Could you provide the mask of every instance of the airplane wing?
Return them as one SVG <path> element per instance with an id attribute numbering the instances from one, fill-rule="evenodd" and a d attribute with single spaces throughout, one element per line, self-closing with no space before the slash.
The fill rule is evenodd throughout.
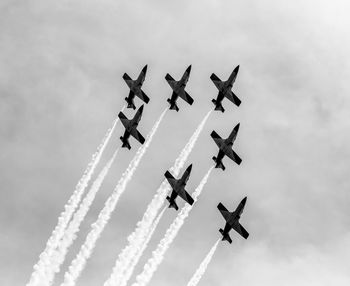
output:
<path id="1" fill-rule="evenodd" d="M 165 171 L 167 172 L 164 174 L 169 183 L 172 187 L 174 186 L 177 180 L 175 179 L 169 171 Z"/>
<path id="2" fill-rule="evenodd" d="M 122 123 L 124 127 L 127 127 L 130 121 L 130 120 L 127 119 L 125 115 L 121 112 L 119 112 L 118 116 Z"/>
<path id="3" fill-rule="evenodd" d="M 185 101 L 191 105 L 192 105 L 194 101 L 192 97 L 184 90 L 182 90 L 178 95 Z"/>
<path id="4" fill-rule="evenodd" d="M 133 81 L 127 73 L 124 73 L 123 78 L 128 85 L 132 85 Z"/>
<path id="5" fill-rule="evenodd" d="M 222 203 L 220 202 L 217 207 L 220 212 L 227 222 L 228 218 L 229 220 L 230 214 L 230 213 Z"/>
<path id="6" fill-rule="evenodd" d="M 131 130 L 130 134 L 138 141 L 142 144 L 145 142 L 145 138 L 141 135 L 141 133 L 135 128 Z"/>
<path id="7" fill-rule="evenodd" d="M 243 161 L 242 160 L 232 149 L 230 149 L 226 152 L 225 153 L 226 157 L 227 156 L 239 165 L 241 165 L 239 164 Z"/>
<path id="8" fill-rule="evenodd" d="M 223 83 L 218 76 L 216 76 L 213 72 L 211 76 L 210 77 L 210 78 L 213 82 L 215 86 L 219 89 L 220 89 Z"/>
<path id="9" fill-rule="evenodd" d="M 221 141 L 222 142 L 223 139 L 214 131 L 212 131 L 211 136 L 217 145 L 220 147 L 219 145 Z"/>
<path id="10" fill-rule="evenodd" d="M 240 234 L 243 238 L 247 239 L 249 235 L 249 234 L 239 222 L 236 223 L 231 226 L 231 227 Z"/>
<path id="11" fill-rule="evenodd" d="M 190 195 L 185 189 L 181 189 L 178 193 L 178 195 L 188 203 L 191 205 L 193 205 L 194 201 L 194 200 Z"/>
<path id="12" fill-rule="evenodd" d="M 137 92 L 136 95 L 138 97 L 142 100 L 147 104 L 150 100 L 148 96 L 141 90 L 139 91 L 141 92 Z"/>
<path id="13" fill-rule="evenodd" d="M 171 83 L 175 83 L 176 82 L 172 77 L 171 75 L 167 73 L 165 77 L 165 78 L 169 84 Z"/>
<path id="14" fill-rule="evenodd" d="M 241 100 L 231 91 L 228 91 L 225 93 L 225 97 L 235 104 L 237 106 L 239 106 L 241 104 Z"/>

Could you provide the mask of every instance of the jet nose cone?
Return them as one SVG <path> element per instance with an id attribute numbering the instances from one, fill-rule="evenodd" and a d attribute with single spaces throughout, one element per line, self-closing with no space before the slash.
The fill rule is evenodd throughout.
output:
<path id="1" fill-rule="evenodd" d="M 247 197 L 244 197 L 242 201 L 244 204 L 246 203 L 247 199 Z"/>
<path id="2" fill-rule="evenodd" d="M 191 171 L 193 163 L 192 165 L 191 163 L 187 169 L 189 171 Z"/>
<path id="3" fill-rule="evenodd" d="M 139 111 L 142 112 L 144 107 L 144 104 L 140 106 Z"/>
<path id="4" fill-rule="evenodd" d="M 238 65 L 235 69 L 236 73 L 238 73 L 240 65 Z"/>
<path id="5" fill-rule="evenodd" d="M 146 64 L 142 70 L 143 73 L 146 73 L 147 69 L 147 65 Z"/>
<path id="6" fill-rule="evenodd" d="M 189 65 L 190 66 L 186 69 L 186 73 L 187 71 L 189 73 L 191 70 L 191 65 Z"/>
<path id="7" fill-rule="evenodd" d="M 240 126 L 240 123 L 238 123 L 235 127 L 236 131 L 238 131 Z"/>

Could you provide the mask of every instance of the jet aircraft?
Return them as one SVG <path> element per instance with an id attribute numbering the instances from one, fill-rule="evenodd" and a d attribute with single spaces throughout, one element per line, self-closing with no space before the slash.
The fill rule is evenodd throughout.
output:
<path id="1" fill-rule="evenodd" d="M 225 155 L 232 159 L 234 161 L 235 161 L 239 166 L 242 161 L 242 159 L 232 150 L 232 146 L 237 136 L 237 133 L 239 129 L 240 123 L 238 123 L 234 128 L 233 130 L 227 139 L 223 139 L 214 131 L 212 131 L 211 136 L 219 148 L 219 151 L 217 157 L 212 157 L 212 158 L 216 164 L 215 168 L 220 168 L 225 171 L 225 166 L 223 165 L 222 160 L 223 159 Z"/>
<path id="2" fill-rule="evenodd" d="M 179 96 L 180 97 L 185 101 L 191 105 L 192 105 L 194 101 L 193 99 L 185 90 L 186 85 L 188 81 L 191 69 L 191 64 L 186 70 L 183 75 L 181 79 L 179 81 L 175 81 L 170 74 L 166 74 L 165 78 L 172 89 L 173 91 L 171 98 L 168 98 L 167 101 L 168 101 L 170 105 L 170 109 L 175 109 L 178 113 L 179 109 L 176 103 L 176 102 Z"/>
<path id="3" fill-rule="evenodd" d="M 194 202 L 193 198 L 189 195 L 185 189 L 185 187 L 190 175 L 192 167 L 192 163 L 185 171 L 181 178 L 179 179 L 175 179 L 169 171 L 166 171 L 165 176 L 172 188 L 172 192 L 170 198 L 168 195 L 166 198 L 170 204 L 169 203 L 169 208 L 174 208 L 178 211 L 178 207 L 175 200 L 177 196 L 179 196 L 192 206 Z"/>
<path id="4" fill-rule="evenodd" d="M 129 120 L 121 111 L 118 115 L 120 119 L 125 128 L 125 130 L 124 135 L 120 137 L 120 138 L 122 142 L 122 147 L 127 147 L 130 151 L 131 147 L 129 141 L 130 134 L 131 135 L 138 141 L 142 144 L 146 141 L 145 140 L 144 138 L 137 129 L 137 127 L 141 118 L 143 110 L 144 105 L 142 105 L 137 111 L 133 118 Z"/>
<path id="5" fill-rule="evenodd" d="M 123 78 L 130 89 L 129 94 L 125 99 L 128 105 L 126 106 L 129 108 L 133 108 L 135 111 L 136 107 L 134 101 L 135 95 L 138 97 L 147 104 L 150 100 L 148 96 L 145 94 L 141 88 L 143 83 L 144 82 L 147 70 L 147 64 L 141 71 L 137 79 L 136 80 L 132 80 L 127 73 L 124 73 Z"/>
<path id="6" fill-rule="evenodd" d="M 239 222 L 240 217 L 242 213 L 246 203 L 247 197 L 245 197 L 240 203 L 236 209 L 235 211 L 231 212 L 226 209 L 224 205 L 220 202 L 217 207 L 221 213 L 224 218 L 226 222 L 224 229 L 224 230 L 220 228 L 219 231 L 223 236 L 221 241 L 228 241 L 231 245 L 232 241 L 232 240 L 229 234 L 230 230 L 233 229 L 240 234 L 243 238 L 247 239 L 249 235 L 249 234 Z"/>
<path id="7" fill-rule="evenodd" d="M 233 71 L 227 81 L 222 81 L 213 73 L 210 77 L 210 78 L 219 91 L 218 95 L 216 99 L 212 99 L 212 101 L 215 105 L 215 110 L 221 110 L 223 113 L 225 110 L 222 105 L 222 101 L 225 97 L 235 104 L 237 106 L 241 105 L 241 100 L 231 91 L 232 87 L 236 79 L 238 71 L 239 71 L 239 66 L 237 66 Z"/>

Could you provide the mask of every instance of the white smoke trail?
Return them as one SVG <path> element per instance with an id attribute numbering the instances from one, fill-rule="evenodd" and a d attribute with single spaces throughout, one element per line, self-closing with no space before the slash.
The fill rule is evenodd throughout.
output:
<path id="1" fill-rule="evenodd" d="M 63 236 L 68 223 L 70 220 L 81 199 L 82 196 L 92 176 L 95 169 L 101 158 L 102 154 L 106 147 L 109 141 L 117 123 L 119 120 L 118 116 L 113 122 L 112 127 L 108 129 L 102 141 L 98 147 L 96 152 L 93 154 L 92 158 L 77 185 L 72 195 L 65 206 L 63 211 L 58 218 L 58 222 L 55 228 L 47 242 L 44 250 L 39 257 L 39 261 L 35 264 L 33 268 L 34 270 L 31 275 L 30 280 L 26 285 L 29 286 L 35 286 L 42 281 L 46 281 L 47 280 L 45 271 L 50 262 L 50 258 L 53 252 L 57 247 L 59 242 Z M 126 108 L 124 104 L 122 111 Z"/>
<path id="2" fill-rule="evenodd" d="M 148 284 L 152 277 L 158 266 L 162 261 L 167 250 L 175 238 L 178 232 L 179 231 L 193 206 L 186 204 L 181 210 L 177 216 L 167 230 L 163 238 L 159 243 L 155 251 L 153 251 L 152 256 L 147 262 L 144 266 L 143 272 L 136 277 L 136 282 L 131 286 L 144 286 Z M 200 194 L 208 179 L 210 174 L 214 167 L 211 167 L 203 178 L 193 194 L 193 198 L 195 202 L 196 202 Z"/>
<path id="3" fill-rule="evenodd" d="M 216 243 L 213 246 L 205 258 L 202 262 L 199 267 L 196 271 L 187 285 L 188 286 L 196 286 L 199 282 L 201 278 L 205 272 L 207 268 L 207 267 L 211 260 L 215 252 L 219 242 L 220 242 L 220 239 L 218 239 Z"/>
<path id="4" fill-rule="evenodd" d="M 59 244 L 58 248 L 54 251 L 51 260 L 51 265 L 49 266 L 47 278 L 47 285 L 52 285 L 55 273 L 59 273 L 61 264 L 64 262 L 68 249 L 72 244 L 76 238 L 76 234 L 79 230 L 80 224 L 81 224 L 90 208 L 90 207 L 94 200 L 96 195 L 99 190 L 115 159 L 117 155 L 120 148 L 118 147 L 111 158 L 107 163 L 98 176 L 92 185 L 89 191 L 86 196 L 81 203 L 79 208 L 74 215 L 68 226 L 62 239 Z"/>
<path id="5" fill-rule="evenodd" d="M 163 209 L 153 223 L 146 238 L 141 247 L 131 261 L 129 266 L 126 270 L 126 272 L 123 276 L 122 281 L 117 285 L 120 286 L 126 286 L 133 272 L 133 271 L 142 255 L 144 251 L 147 247 L 149 242 L 150 241 L 155 230 L 157 226 L 167 207 L 164 207 Z"/>
<path id="6" fill-rule="evenodd" d="M 111 215 L 114 210 L 119 199 L 133 175 L 142 158 L 151 142 L 154 135 L 167 110 L 166 108 L 162 113 L 150 132 L 147 137 L 146 142 L 139 149 L 120 179 L 111 196 L 107 200 L 104 207 L 100 213 L 96 222 L 92 226 L 91 230 L 87 236 L 85 241 L 76 257 L 72 262 L 68 270 L 65 274 L 64 281 L 60 286 L 70 286 L 75 285 L 77 279 L 80 275 L 86 264 L 87 259 L 90 257 L 97 241 L 109 220 Z"/>
<path id="7" fill-rule="evenodd" d="M 122 281 L 124 273 L 130 266 L 131 261 L 142 246 L 145 240 L 151 226 L 159 210 L 163 204 L 166 196 L 170 189 L 168 182 L 164 180 L 158 189 L 152 200 L 149 204 L 142 218 L 138 223 L 133 233 L 128 238 L 128 244 L 118 256 L 110 278 L 105 282 L 104 286 L 110 286 L 119 285 L 120 281 Z M 208 119 L 212 111 L 209 111 L 203 119 L 183 149 L 170 170 L 176 178 L 184 165 Z"/>

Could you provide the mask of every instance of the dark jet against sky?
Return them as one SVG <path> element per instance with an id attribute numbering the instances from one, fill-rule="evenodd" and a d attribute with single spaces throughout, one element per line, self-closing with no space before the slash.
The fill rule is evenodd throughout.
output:
<path id="1" fill-rule="evenodd" d="M 138 97 L 147 104 L 150 100 L 148 96 L 143 92 L 141 88 L 143 83 L 144 82 L 147 70 L 147 64 L 142 70 L 136 80 L 132 80 L 127 73 L 124 73 L 123 78 L 128 86 L 130 90 L 128 97 L 125 98 L 126 102 L 128 103 L 127 107 L 130 108 L 136 109 L 134 102 L 135 95 Z"/>
<path id="2" fill-rule="evenodd" d="M 239 66 L 237 66 L 233 71 L 227 81 L 222 81 L 213 73 L 210 77 L 210 78 L 213 82 L 219 91 L 217 98 L 212 100 L 212 101 L 215 105 L 215 110 L 221 110 L 223 113 L 225 110 L 222 105 L 222 101 L 225 97 L 227 98 L 236 105 L 238 106 L 241 104 L 241 100 L 231 91 L 232 87 L 236 79 L 239 68 Z"/>
<path id="3" fill-rule="evenodd" d="M 185 90 L 186 85 L 188 81 L 191 69 L 191 64 L 186 70 L 183 75 L 181 79 L 179 81 L 175 81 L 168 73 L 165 77 L 165 78 L 172 89 L 173 91 L 171 98 L 166 99 L 170 104 L 170 109 L 174 109 L 179 112 L 179 108 L 176 104 L 178 97 L 180 97 L 185 101 L 191 105 L 192 105 L 194 101 L 193 99 Z"/>
<path id="4" fill-rule="evenodd" d="M 166 198 L 169 202 L 170 203 L 169 208 L 174 208 L 178 211 L 178 207 L 175 201 L 176 197 L 179 196 L 191 205 L 195 202 L 194 201 L 192 197 L 186 192 L 185 187 L 190 175 L 192 167 L 192 163 L 185 171 L 181 178 L 179 179 L 175 179 L 168 170 L 167 172 L 166 170 L 165 176 L 172 188 L 173 189 L 170 198 L 168 195 Z"/>
<path id="5" fill-rule="evenodd" d="M 232 240 L 229 234 L 230 230 L 233 229 L 246 239 L 248 238 L 249 234 L 243 227 L 239 222 L 240 217 L 242 213 L 246 203 L 247 197 L 245 197 L 240 203 L 234 212 L 229 212 L 221 202 L 219 203 L 217 207 L 221 213 L 224 218 L 226 222 L 224 229 L 224 230 L 220 228 L 219 231 L 223 236 L 222 240 L 224 240 L 228 241 L 231 245 L 232 241 Z"/>
<path id="6" fill-rule="evenodd" d="M 130 134 L 131 135 L 138 141 L 142 144 L 146 141 L 145 140 L 143 136 L 141 135 L 137 129 L 137 127 L 141 118 L 143 110 L 144 105 L 142 105 L 137 111 L 135 115 L 131 120 L 127 119 L 125 115 L 121 112 L 118 115 L 121 121 L 125 128 L 125 130 L 124 135 L 120 137 L 121 141 L 123 142 L 122 147 L 127 147 L 130 151 L 131 147 L 129 141 Z"/>
<path id="7" fill-rule="evenodd" d="M 235 161 L 239 166 L 242 161 L 242 160 L 232 149 L 233 144 L 237 136 L 237 133 L 239 129 L 240 123 L 238 123 L 234 128 L 233 130 L 227 139 L 223 139 L 214 131 L 212 131 L 211 136 L 219 148 L 219 151 L 217 156 L 212 158 L 216 164 L 215 168 L 220 168 L 225 171 L 225 166 L 223 165 L 222 160 L 225 155 L 232 159 L 234 161 Z"/>

